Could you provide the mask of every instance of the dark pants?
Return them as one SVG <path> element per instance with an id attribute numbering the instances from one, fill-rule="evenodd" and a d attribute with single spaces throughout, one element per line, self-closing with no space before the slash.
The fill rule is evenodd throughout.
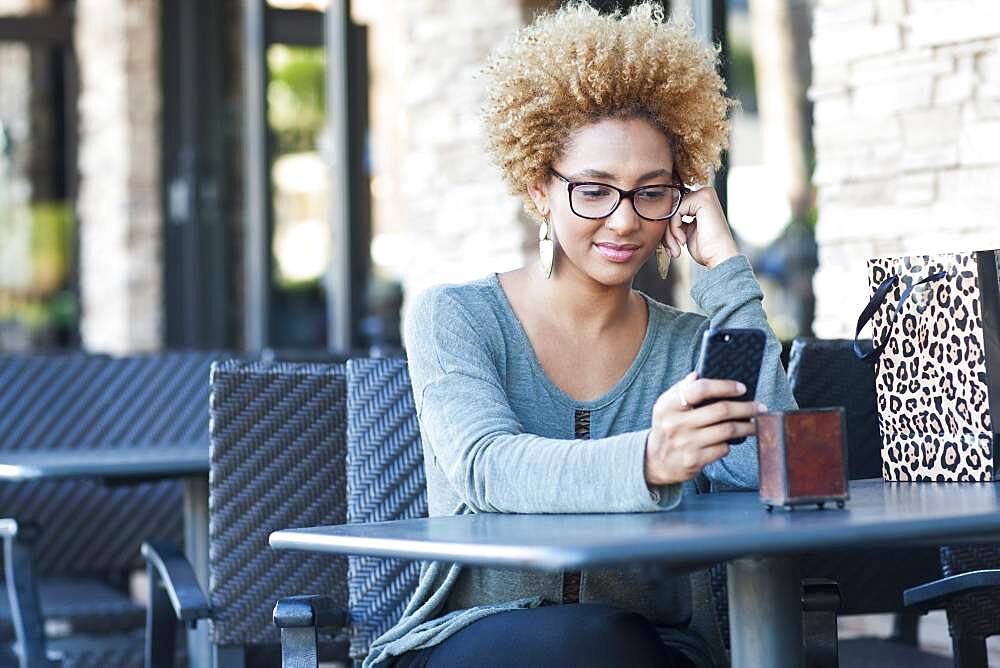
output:
<path id="1" fill-rule="evenodd" d="M 659 668 L 687 668 L 695 665 L 678 650 L 664 646 L 653 626 L 641 615 L 601 604 L 570 604 L 509 611 L 488 616 L 469 625 L 435 646 L 405 653 L 393 665 L 404 668 L 431 668 L 467 666 L 487 667 L 525 666 L 655 666 Z"/>

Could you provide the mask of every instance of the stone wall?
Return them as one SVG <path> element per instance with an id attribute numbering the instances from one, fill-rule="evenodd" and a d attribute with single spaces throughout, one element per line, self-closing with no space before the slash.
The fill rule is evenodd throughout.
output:
<path id="1" fill-rule="evenodd" d="M 162 345 L 163 313 L 160 171 L 159 0 L 79 0 L 76 4 L 75 43 L 80 75 L 79 121 L 80 135 L 79 160 L 80 179 L 77 208 L 80 249 L 81 338 L 85 349 L 121 353 L 157 350 Z"/>
<path id="2" fill-rule="evenodd" d="M 865 260 L 877 256 L 1000 248 L 1000 83 L 1000 4 L 993 0 L 818 0 L 814 15 L 814 36 L 812 41 L 814 121 L 819 220 L 817 230 L 820 266 L 814 281 L 817 303 L 815 330 L 818 337 L 852 336 L 855 319 L 869 298 Z"/>
<path id="3" fill-rule="evenodd" d="M 519 202 L 508 194 L 497 171 L 484 154 L 480 115 L 484 102 L 485 80 L 476 76 L 491 50 L 524 20 L 526 10 L 518 0 L 482 0 L 473 4 L 462 0 L 377 0 L 378 11 L 364 12 L 363 20 L 371 27 L 373 47 L 384 51 L 371 55 L 377 69 L 373 74 L 374 163 L 374 233 L 386 232 L 402 234 L 406 242 L 397 250 L 398 273 L 408 299 L 432 284 L 464 281 L 520 266 L 535 237 Z"/>

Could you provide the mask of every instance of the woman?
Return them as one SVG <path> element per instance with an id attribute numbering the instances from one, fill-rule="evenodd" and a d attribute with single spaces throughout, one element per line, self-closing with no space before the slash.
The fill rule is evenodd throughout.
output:
<path id="1" fill-rule="evenodd" d="M 752 418 L 764 405 L 731 400 L 745 390 L 735 382 L 698 379 L 693 375 L 702 333 L 709 327 L 757 327 L 769 333 L 757 398 L 781 409 L 794 406 L 779 359 L 780 345 L 766 325 L 761 292 L 745 256 L 740 256 L 714 191 L 708 186 L 689 193 L 680 183 L 707 183 L 726 142 L 728 109 L 714 51 L 693 40 L 690 23 L 664 22 L 659 7 L 647 2 L 622 15 L 603 16 L 581 3 L 538 18 L 492 58 L 486 123 L 489 147 L 509 186 L 539 223 L 539 263 L 462 285 L 438 286 L 417 296 L 407 316 L 404 333 L 425 455 L 431 516 L 475 512 L 550 513 L 667 511 L 696 490 L 696 480 L 728 489 L 757 486 L 756 439 L 729 447 L 727 441 L 756 433 Z M 646 568 L 611 568 L 572 573 L 521 572 L 434 563 L 425 565 L 418 590 L 399 623 L 375 642 L 365 665 L 391 663 L 402 666 L 519 665 L 717 665 L 725 662 L 703 572 L 683 575 Z M 695 280 L 691 295 L 707 317 L 661 304 L 630 288 L 639 267 L 655 252 L 661 272 L 684 249 L 707 270 Z"/>

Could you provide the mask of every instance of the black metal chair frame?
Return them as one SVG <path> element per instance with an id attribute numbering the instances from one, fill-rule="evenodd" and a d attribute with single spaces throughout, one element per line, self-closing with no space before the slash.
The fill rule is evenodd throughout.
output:
<path id="1" fill-rule="evenodd" d="M 144 655 L 146 668 L 173 668 L 179 621 L 189 628 L 194 630 L 199 620 L 211 618 L 210 604 L 199 583 L 192 567 L 183 553 L 174 546 L 167 544 L 143 543 L 141 553 L 147 564 L 148 598 Z"/>
<path id="2" fill-rule="evenodd" d="M 34 571 L 33 554 L 33 539 L 37 532 L 35 527 L 22 527 L 14 519 L 0 519 L 0 537 L 3 541 L 3 553 L 5 565 L 5 580 L 9 597 L 17 642 L 18 661 L 23 668 L 45 668 L 58 665 L 59 660 L 50 660 L 47 654 L 42 616 Z"/>

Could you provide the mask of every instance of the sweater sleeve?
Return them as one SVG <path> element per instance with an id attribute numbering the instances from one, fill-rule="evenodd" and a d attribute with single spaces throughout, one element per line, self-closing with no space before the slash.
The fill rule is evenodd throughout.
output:
<path id="1" fill-rule="evenodd" d="M 762 306 L 763 294 L 746 256 L 741 255 L 729 259 L 701 275 L 692 287 L 692 297 L 706 316 L 693 341 L 692 368 L 696 368 L 703 332 L 709 328 L 758 328 L 766 333 L 766 343 L 756 395 L 756 400 L 767 405 L 770 410 L 786 410 L 796 408 L 785 371 L 780 361 L 781 343 L 770 328 Z M 713 490 L 738 489 L 756 489 L 759 485 L 759 476 L 756 437 L 749 437 L 742 443 L 731 447 L 729 455 L 707 466 L 702 473 L 711 481 Z"/>
<path id="2" fill-rule="evenodd" d="M 644 479 L 644 454 L 648 429 L 591 440 L 555 439 L 525 433 L 505 394 L 491 349 L 490 334 L 445 287 L 435 287 L 418 296 L 405 317 L 404 334 L 413 391 L 426 455 L 433 456 L 459 497 L 475 512 L 557 513 L 657 511 L 672 508 L 681 501 L 681 485 L 668 485 L 651 492 Z"/>

